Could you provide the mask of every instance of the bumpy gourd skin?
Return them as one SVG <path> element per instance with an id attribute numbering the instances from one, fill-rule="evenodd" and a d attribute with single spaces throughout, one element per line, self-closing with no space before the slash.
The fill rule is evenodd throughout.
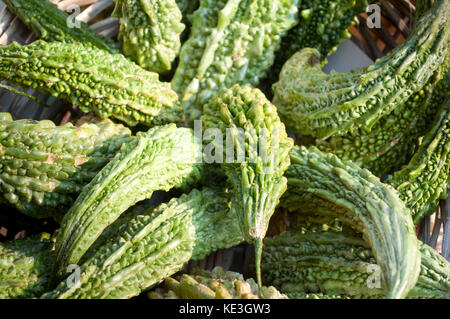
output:
<path id="1" fill-rule="evenodd" d="M 67 281 L 63 280 L 55 289 L 42 297 L 47 298 L 130 298 L 155 285 L 180 270 L 189 259 L 201 259 L 216 250 L 232 247 L 244 241 L 237 223 L 231 221 L 237 218 L 229 211 L 229 196 L 225 191 L 206 188 L 200 191 L 196 190 L 173 199 L 166 204 L 162 204 L 154 210 L 147 210 L 135 215 L 125 223 L 113 224 L 112 236 L 92 252 L 91 256 L 80 266 L 81 278 L 79 284 L 71 288 L 67 286 Z"/>
<path id="2" fill-rule="evenodd" d="M 165 72 L 171 69 L 171 65 L 178 53 L 180 46 L 180 36 L 185 27 L 181 22 L 182 18 L 182 14 L 177 5 L 175 0 L 115 0 L 115 8 L 112 16 L 116 17 L 120 19 L 120 28 L 118 37 L 123 46 L 122 50 L 125 55 L 147 70 L 160 73 Z"/>
<path id="3" fill-rule="evenodd" d="M 74 42 L 81 42 L 107 51 L 112 54 L 120 52 L 115 43 L 111 40 L 95 33 L 86 23 L 73 19 L 74 26 L 72 28 L 68 26 L 68 21 L 71 19 L 68 14 L 63 11 L 58 9 L 56 5 L 47 0 L 5 0 L 4 2 L 10 11 L 16 15 L 41 39 L 49 42 L 54 41 L 71 43 Z"/>
<path id="4" fill-rule="evenodd" d="M 410 209 L 415 223 L 420 222 L 423 217 L 430 215 L 435 212 L 440 199 L 445 199 L 447 196 L 450 168 L 450 160 L 449 156 L 450 148 L 450 101 L 448 99 L 436 116 L 435 122 L 429 132 L 424 136 L 419 148 L 409 163 L 399 171 L 395 172 L 386 182 L 398 190 L 401 198 Z"/>
<path id="5" fill-rule="evenodd" d="M 165 279 L 162 287 L 148 293 L 149 299 L 261 299 L 287 299 L 287 297 L 279 292 L 275 287 L 259 287 L 253 279 L 244 280 L 243 274 L 224 270 L 220 267 L 216 267 L 211 271 L 206 271 L 199 268 L 193 269 L 190 275 L 186 274 L 181 275 L 178 280 L 171 277 Z"/>
<path id="6" fill-rule="evenodd" d="M 281 47 L 283 48 L 277 51 L 275 61 L 269 75 L 272 83 L 278 80 L 278 76 L 283 65 L 294 53 L 304 48 L 316 48 L 319 52 L 322 60 L 335 51 L 340 42 L 351 37 L 348 28 L 358 22 L 356 15 L 364 11 L 368 4 L 366 0 L 308 0 L 304 0 L 299 3 L 298 15 L 299 23 L 289 31 L 283 39 Z"/>
<path id="7" fill-rule="evenodd" d="M 343 160 L 350 160 L 363 167 L 368 169 L 379 177 L 389 173 L 396 167 L 405 163 L 410 159 L 417 147 L 418 138 L 424 135 L 431 126 L 436 113 L 445 101 L 448 90 L 448 61 L 445 61 L 437 70 L 421 90 L 415 93 L 404 103 L 398 106 L 389 114 L 378 120 L 368 133 L 365 129 L 359 129 L 341 136 L 333 136 L 328 139 L 316 139 L 316 145 L 321 151 L 334 153 Z"/>
<path id="8" fill-rule="evenodd" d="M 330 231 L 320 232 L 308 232 L 290 231 L 275 237 L 264 239 L 265 249 L 263 253 L 263 277 L 265 282 L 274 285 L 291 298 L 304 298 L 303 294 L 324 294 L 320 299 L 326 296 L 333 298 L 383 298 L 386 294 L 385 284 L 377 271 L 377 265 L 368 245 L 360 238 Z M 419 277 L 415 285 L 405 298 L 437 298 L 446 299 L 450 298 L 450 264 L 445 259 L 429 246 L 421 243 L 419 247 L 421 255 L 421 268 Z"/>
<path id="9" fill-rule="evenodd" d="M 112 55 L 103 50 L 86 46 L 81 43 L 63 43 L 55 42 L 47 43 L 41 40 L 25 46 L 14 43 L 8 46 L 0 46 L 0 78 L 12 84 L 35 89 L 69 101 L 74 104 L 78 105 L 83 112 L 93 112 L 103 118 L 112 117 L 132 126 L 139 124 L 150 126 L 159 125 L 182 120 L 182 110 L 176 93 L 170 89 L 169 84 L 160 82 L 158 78 L 158 74 L 146 71 L 119 54 Z"/>
<path id="10" fill-rule="evenodd" d="M 65 272 L 67 265 L 76 264 L 87 250 L 107 226 L 114 222 L 123 212 L 139 201 L 150 198 L 153 192 L 157 190 L 169 190 L 187 183 L 193 183 L 199 179 L 201 163 L 201 141 L 195 138 L 192 130 L 185 128 L 177 128 L 175 124 L 167 125 L 153 128 L 146 132 L 139 132 L 133 140 L 123 145 L 120 151 L 112 161 L 106 165 L 84 189 L 62 221 L 56 244 L 54 271 L 54 279 L 58 279 Z"/>
<path id="11" fill-rule="evenodd" d="M 314 147 L 307 148 L 303 147 L 293 147 L 290 153 L 291 164 L 285 175 L 288 179 L 288 189 L 280 201 L 281 205 L 292 211 L 298 210 L 304 213 L 320 214 L 338 218 L 344 223 L 364 234 L 380 267 L 388 289 L 388 298 L 403 298 L 415 284 L 420 268 L 420 255 L 418 251 L 418 242 L 410 212 L 405 206 L 394 189 L 388 185 L 381 183 L 379 179 L 366 169 L 362 169 L 350 161 L 342 161 L 336 156 L 332 154 L 324 154 Z"/>
<path id="12" fill-rule="evenodd" d="M 51 249 L 53 245 L 50 239 L 50 234 L 43 233 L 31 237 L 0 243 L 0 299 L 23 298 L 39 298 L 46 290 L 46 285 L 51 270 L 52 254 Z"/>
<path id="13" fill-rule="evenodd" d="M 63 214 L 69 209 L 84 186 L 89 183 L 100 170 L 116 155 L 122 144 L 132 139 L 130 130 L 122 125 L 106 120 L 96 123 L 86 123 L 77 128 L 70 123 L 63 126 L 56 126 L 52 121 L 12 120 L 10 113 L 0 113 L 0 200 L 15 207 L 25 214 L 35 218 L 44 218 Z"/>
<path id="14" fill-rule="evenodd" d="M 234 85 L 231 89 L 221 89 L 204 108 L 204 114 L 201 118 L 205 130 L 217 130 L 226 137 L 224 148 L 216 147 L 216 152 L 223 152 L 224 158 L 222 166 L 233 188 L 232 209 L 237 215 L 245 239 L 250 243 L 255 243 L 256 253 L 256 272 L 259 285 L 260 283 L 259 270 L 259 262 L 263 239 L 266 233 L 270 219 L 273 214 L 281 196 L 286 189 L 286 179 L 282 176 L 290 164 L 289 157 L 289 151 L 293 145 L 293 140 L 287 136 L 284 125 L 279 119 L 276 109 L 266 98 L 262 92 L 249 86 Z M 230 148 L 233 148 L 233 158 L 229 159 L 227 155 Z"/>
<path id="15" fill-rule="evenodd" d="M 317 138 L 324 138 L 336 135 L 342 135 L 360 128 L 369 131 L 377 121 L 403 103 L 414 93 L 422 89 L 433 73 L 445 59 L 448 43 L 448 23 L 447 19 L 448 1 L 438 0 L 431 9 L 418 20 L 409 38 L 397 47 L 390 55 L 377 60 L 374 65 L 348 73 L 332 72 L 328 75 L 322 71 L 319 63 L 321 54 L 315 49 L 304 49 L 290 58 L 283 67 L 279 81 L 274 86 L 274 103 L 287 127 L 294 133 L 311 135 Z"/>
<path id="16" fill-rule="evenodd" d="M 256 86 L 260 80 L 266 73 L 274 61 L 274 52 L 279 48 L 282 35 L 290 28 L 297 23 L 297 0 L 201 0 L 199 9 L 193 13 L 193 23 L 189 39 L 183 44 L 180 54 L 180 61 L 172 81 L 172 87 L 179 95 L 189 124 L 200 117 L 203 105 L 222 87 L 230 87 L 235 84 L 250 84 Z"/>

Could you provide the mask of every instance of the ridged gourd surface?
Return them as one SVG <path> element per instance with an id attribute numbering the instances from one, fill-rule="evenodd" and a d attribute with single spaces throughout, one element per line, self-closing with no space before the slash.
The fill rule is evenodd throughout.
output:
<path id="1" fill-rule="evenodd" d="M 50 120 L 36 121 L 24 119 L 14 121 L 9 113 L 0 113 L 0 195 L 1 201 L 14 206 L 26 215 L 37 218 L 45 218 L 64 214 L 71 206 L 80 192 L 111 159 L 116 155 L 123 143 L 132 139 L 130 130 L 120 124 L 115 124 L 108 120 L 104 120 L 97 123 L 86 123 L 78 127 L 69 123 L 63 126 L 57 126 Z"/>
<path id="2" fill-rule="evenodd" d="M 122 45 L 123 54 L 147 70 L 160 73 L 169 71 L 174 60 L 178 54 L 181 43 L 180 36 L 185 27 L 181 22 L 182 18 L 182 14 L 175 0 L 115 0 L 115 8 L 112 16 L 118 18 L 120 22 L 120 28 L 118 38 Z"/>
<path id="3" fill-rule="evenodd" d="M 306 214 L 315 214 L 338 218 L 344 223 L 364 234 L 381 269 L 388 291 L 388 298 L 403 298 L 415 284 L 420 270 L 420 255 L 418 249 L 418 241 L 411 215 L 395 189 L 386 184 L 381 183 L 379 179 L 370 172 L 349 161 L 342 161 L 336 156 L 332 154 L 324 154 L 314 147 L 306 148 L 302 146 L 293 148 L 290 153 L 291 164 L 285 175 L 288 179 L 288 189 L 280 201 L 281 205 L 291 211 L 300 211 Z"/>
<path id="4" fill-rule="evenodd" d="M 320 61 L 320 54 L 316 49 L 306 48 L 297 53 L 284 65 L 278 82 L 273 85 L 274 97 L 273 101 L 288 129 L 297 134 L 311 135 L 317 138 L 325 138 L 335 135 L 342 135 L 360 128 L 370 130 L 379 119 L 392 111 L 425 85 L 433 73 L 443 62 L 447 51 L 449 30 L 447 20 L 448 2 L 444 0 L 437 0 L 431 8 L 418 19 L 408 39 L 393 50 L 392 54 L 379 59 L 372 65 L 367 68 L 354 70 L 348 73 L 333 71 L 329 74 L 325 74 L 317 62 Z"/>
<path id="5" fill-rule="evenodd" d="M 170 89 L 170 84 L 160 82 L 158 74 L 144 70 L 120 54 L 111 54 L 106 51 L 88 46 L 81 43 L 66 43 L 54 42 L 48 43 L 40 39 L 28 45 L 13 44 L 0 47 L 0 78 L 12 84 L 51 94 L 56 97 L 67 100 L 76 105 L 84 112 L 92 112 L 103 118 L 111 117 L 126 123 L 130 126 L 135 126 L 139 124 L 146 126 L 160 125 L 171 122 L 179 122 L 183 119 L 181 107 L 176 93 Z"/>

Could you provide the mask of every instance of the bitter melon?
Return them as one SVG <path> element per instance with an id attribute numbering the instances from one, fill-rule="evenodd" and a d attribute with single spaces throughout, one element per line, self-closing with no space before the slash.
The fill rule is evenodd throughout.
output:
<path id="1" fill-rule="evenodd" d="M 123 46 L 122 48 L 124 55 L 130 58 L 142 67 L 150 71 L 161 73 L 171 69 L 171 65 L 178 53 L 180 46 L 180 36 L 185 27 L 181 22 L 182 18 L 182 14 L 177 5 L 175 0 L 115 0 L 115 8 L 112 15 L 120 20 L 120 28 L 118 37 Z"/>
<path id="2" fill-rule="evenodd" d="M 292 211 L 298 210 L 304 213 L 315 213 L 338 218 L 344 223 L 364 234 L 372 249 L 374 255 L 381 268 L 388 292 L 388 298 L 403 298 L 415 284 L 420 270 L 420 256 L 413 222 L 409 211 L 399 197 L 396 191 L 388 185 L 381 183 L 379 179 L 366 169 L 362 169 L 350 161 L 342 161 L 336 156 L 332 154 L 324 154 L 314 147 L 306 148 L 302 146 L 293 148 L 290 153 L 291 164 L 285 175 L 288 179 L 288 189 L 281 200 L 281 205 Z"/>
<path id="3" fill-rule="evenodd" d="M 159 283 L 165 278 L 174 274 L 190 259 L 201 259 L 215 250 L 232 247 L 244 241 L 239 227 L 235 221 L 236 217 L 229 209 L 229 194 L 225 191 L 205 188 L 200 191 L 196 190 L 173 199 L 168 204 L 162 204 L 154 210 L 146 211 L 131 218 L 127 223 L 113 224 L 116 232 L 110 231 L 114 236 L 107 239 L 103 245 L 96 249 L 84 263 L 80 265 L 80 280 L 73 286 L 69 286 L 70 280 L 62 280 L 54 290 L 42 296 L 46 298 L 130 298 Z"/>
<path id="4" fill-rule="evenodd" d="M 8 46 L 0 46 L 0 78 L 19 86 L 32 88 L 38 91 L 49 93 L 57 97 L 65 99 L 79 106 L 83 112 L 93 112 L 103 118 L 112 117 L 133 126 L 140 124 L 150 126 L 163 124 L 182 120 L 182 110 L 176 93 L 170 89 L 169 84 L 160 82 L 158 78 L 158 74 L 146 71 L 127 59 L 121 54 L 111 54 L 103 50 L 86 46 L 81 43 L 64 43 L 54 42 L 48 43 L 41 40 L 25 46 L 14 43 Z"/>
<path id="5" fill-rule="evenodd" d="M 49 42 L 53 41 L 64 42 L 81 42 L 107 51 L 113 54 L 118 53 L 119 51 L 114 41 L 97 34 L 84 22 L 76 20 L 72 21 L 72 27 L 70 24 L 70 16 L 63 11 L 58 9 L 57 6 L 48 0 L 5 0 L 4 2 L 12 13 L 18 16 L 21 20 L 26 25 L 41 39 Z"/>
<path id="6" fill-rule="evenodd" d="M 291 298 L 299 298 L 301 294 L 320 293 L 336 298 L 336 296 L 356 298 L 382 298 L 386 296 L 387 291 L 374 257 L 368 245 L 361 238 L 349 236 L 331 231 L 321 232 L 309 232 L 289 231 L 273 238 L 266 238 L 264 242 L 265 248 L 263 255 L 263 273 L 265 282 L 274 285 Z M 416 284 L 405 298 L 450 298 L 450 264 L 432 248 L 424 244 L 420 244 L 421 264 L 420 274 Z"/>
<path id="7" fill-rule="evenodd" d="M 168 124 L 153 128 L 146 132 L 139 132 L 133 140 L 123 145 L 120 151 L 112 161 L 107 164 L 83 190 L 72 207 L 62 220 L 61 227 L 56 243 L 54 274 L 61 276 L 69 264 L 76 264 L 87 250 L 107 226 L 114 222 L 122 213 L 137 202 L 151 197 L 152 193 L 157 190 L 166 190 L 199 180 L 202 150 L 201 141 L 195 137 L 191 129 L 183 128 L 177 128 L 175 124 Z"/>
<path id="8" fill-rule="evenodd" d="M 290 28 L 297 23 L 297 0 L 201 0 L 199 9 L 194 12 L 190 38 L 183 44 L 180 54 L 179 63 L 172 81 L 172 88 L 179 94 L 188 123 L 198 119 L 201 115 L 203 104 L 209 100 L 221 87 L 230 87 L 235 84 L 246 84 L 257 85 L 259 81 L 266 73 L 274 61 L 274 52 L 279 48 L 282 35 Z"/>
<path id="9" fill-rule="evenodd" d="M 278 80 L 278 76 L 283 65 L 294 53 L 304 48 L 316 48 L 319 52 L 322 60 L 335 51 L 339 43 L 346 39 L 350 38 L 351 34 L 347 31 L 349 27 L 358 23 L 356 15 L 364 11 L 368 4 L 367 0 L 319 0 L 301 0 L 299 4 L 298 15 L 299 23 L 289 31 L 282 41 L 282 49 L 277 51 L 275 61 L 270 73 L 270 79 Z"/>
<path id="10" fill-rule="evenodd" d="M 69 209 L 84 186 L 90 182 L 94 177 L 116 154 L 123 143 L 132 139 L 130 130 L 122 125 L 113 123 L 107 120 L 96 123 L 86 123 L 78 127 L 74 126 L 70 123 L 63 126 L 56 126 L 52 121 L 12 120 L 10 113 L 0 113 L 0 195 L 1 201 L 14 206 L 23 213 L 35 218 L 44 218 L 63 214 Z"/>
<path id="11" fill-rule="evenodd" d="M 415 223 L 418 223 L 422 218 L 435 212 L 440 199 L 446 199 L 450 172 L 450 160 L 449 156 L 450 148 L 450 101 L 448 99 L 436 116 L 433 126 L 423 139 L 418 150 L 409 163 L 399 171 L 395 172 L 386 182 L 398 190 L 401 198 L 410 209 Z"/>
<path id="12" fill-rule="evenodd" d="M 204 114 L 201 118 L 206 133 L 216 137 L 212 143 L 216 144 L 216 154 L 222 153 L 221 163 L 229 181 L 233 187 L 232 209 L 237 215 L 244 236 L 247 241 L 255 244 L 256 254 L 256 274 L 258 282 L 261 286 L 259 267 L 262 245 L 262 240 L 266 233 L 270 219 L 273 214 L 281 196 L 286 189 L 286 178 L 282 176 L 290 164 L 289 157 L 289 152 L 293 145 L 293 140 L 287 136 L 284 125 L 279 119 L 276 109 L 266 98 L 262 92 L 249 86 L 234 85 L 231 89 L 223 88 L 204 106 Z M 223 140 L 222 135 L 226 136 L 225 145 Z M 224 161 L 222 155 L 226 156 Z"/>
<path id="13" fill-rule="evenodd" d="M 8 242 L 0 243 L 0 299 L 21 298 L 39 298 L 46 290 L 46 284 L 51 270 L 52 254 L 51 249 L 53 245 L 49 234 L 44 233 L 30 237 L 16 240 Z"/>
<path id="14" fill-rule="evenodd" d="M 328 75 L 322 71 L 319 63 L 321 54 L 316 50 L 308 48 L 297 53 L 284 65 L 278 82 L 273 86 L 274 92 L 273 101 L 286 125 L 293 133 L 311 135 L 317 138 L 325 138 L 335 135 L 342 135 L 360 128 L 369 131 L 377 121 L 403 103 L 414 93 L 422 89 L 433 73 L 443 62 L 447 51 L 449 31 L 447 17 L 449 3 L 444 0 L 437 0 L 431 9 L 420 17 L 408 39 L 401 44 L 389 55 L 377 60 L 374 64 L 365 69 L 358 69 L 348 73 L 332 72 Z"/>
<path id="15" fill-rule="evenodd" d="M 368 133 L 363 129 L 359 129 L 341 136 L 333 136 L 328 139 L 316 139 L 316 147 L 325 152 L 332 152 L 343 160 L 350 160 L 361 166 L 368 169 L 379 177 L 391 172 L 396 166 L 404 164 L 410 159 L 417 147 L 417 141 L 431 126 L 436 113 L 445 101 L 448 88 L 448 61 L 442 64 L 421 90 L 415 93 L 404 103 L 398 106 L 389 114 L 381 118 Z"/>
<path id="16" fill-rule="evenodd" d="M 171 277 L 165 279 L 162 287 L 148 293 L 149 299 L 261 299 L 287 299 L 287 297 L 279 292 L 275 287 L 259 287 L 253 279 L 244 280 L 243 274 L 224 270 L 220 267 L 216 267 L 211 271 L 207 271 L 197 268 L 192 271 L 190 275 L 186 274 L 181 275 L 178 280 Z"/>

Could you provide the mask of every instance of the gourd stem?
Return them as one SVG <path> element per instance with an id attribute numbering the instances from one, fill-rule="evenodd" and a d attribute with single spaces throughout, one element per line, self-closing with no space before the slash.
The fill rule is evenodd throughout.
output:
<path id="1" fill-rule="evenodd" d="M 255 252 L 255 259 L 256 275 L 257 283 L 259 287 L 262 287 L 261 272 L 261 260 L 263 244 L 261 238 L 256 238 L 254 242 Z"/>

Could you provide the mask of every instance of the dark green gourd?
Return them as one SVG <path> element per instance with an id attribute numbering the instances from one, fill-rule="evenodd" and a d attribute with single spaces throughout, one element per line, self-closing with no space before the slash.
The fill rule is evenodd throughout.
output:
<path id="1" fill-rule="evenodd" d="M 38 298 L 45 292 L 48 279 L 50 274 L 53 255 L 51 250 L 53 245 L 49 234 L 43 233 L 34 236 L 7 242 L 0 243 L 0 299 L 28 298 Z"/>
<path id="2" fill-rule="evenodd" d="M 289 157 L 289 151 L 293 145 L 293 140 L 287 136 L 284 124 L 280 121 L 276 109 L 266 98 L 262 92 L 249 86 L 242 86 L 236 85 L 229 89 L 223 88 L 204 106 L 204 113 L 201 118 L 206 134 L 212 133 L 217 138 L 211 143 L 216 143 L 218 136 L 226 136 L 225 140 L 220 137 L 218 143 L 225 143 L 216 146 L 215 153 L 222 153 L 221 165 L 229 181 L 233 187 L 232 209 L 236 214 L 245 239 L 250 243 L 254 243 L 256 251 L 256 278 L 261 286 L 259 266 L 262 246 L 262 240 L 266 234 L 270 219 L 273 214 L 281 196 L 286 189 L 286 178 L 282 176 L 290 164 Z M 234 150 L 230 157 L 230 150 Z"/>
<path id="3" fill-rule="evenodd" d="M 107 226 L 111 224 L 125 211 L 139 201 L 150 198 L 153 192 L 159 190 L 167 191 L 174 187 L 180 187 L 186 184 L 196 182 L 200 176 L 201 142 L 195 137 L 191 129 L 183 128 L 177 128 L 174 123 L 150 129 L 148 132 L 139 132 L 133 140 L 123 145 L 120 151 L 111 162 L 106 165 L 83 190 L 72 207 L 62 220 L 61 228 L 56 241 L 55 261 L 53 279 L 58 279 L 65 272 L 68 265 L 78 263 L 80 259 Z"/>
<path id="4" fill-rule="evenodd" d="M 436 115 L 435 121 L 431 129 L 423 138 L 417 151 L 408 164 L 404 166 L 401 170 L 394 173 L 386 182 L 398 190 L 401 198 L 410 209 L 414 222 L 418 223 L 426 216 L 430 215 L 435 212 L 440 200 L 447 197 L 450 168 L 450 160 L 449 156 L 450 148 L 450 100 L 447 101 Z"/>
<path id="5" fill-rule="evenodd" d="M 193 14 L 193 22 L 189 38 L 182 46 L 179 59 L 179 63 L 172 81 L 172 88 L 179 94 L 188 123 L 191 124 L 201 116 L 203 106 L 221 87 L 230 87 L 236 84 L 250 84 L 256 86 L 261 78 L 265 76 L 274 60 L 274 53 L 280 46 L 282 35 L 297 23 L 297 0 L 200 0 L 200 6 Z"/>
<path id="6" fill-rule="evenodd" d="M 69 209 L 84 186 L 89 183 L 100 170 L 116 155 L 123 143 L 132 139 L 130 130 L 119 124 L 115 124 L 108 120 L 95 123 L 86 123 L 78 127 L 69 123 L 63 126 L 57 126 L 49 120 L 38 121 L 28 120 L 19 120 L 13 121 L 10 113 L 0 113 L 0 200 L 17 208 L 23 213 L 36 218 L 44 218 L 63 214 Z"/>
<path id="7" fill-rule="evenodd" d="M 85 23 L 81 21 L 73 21 L 72 28 L 69 23 L 71 18 L 68 14 L 61 10 L 53 3 L 48 0 L 5 0 L 4 2 L 7 6 L 9 10 L 20 18 L 22 22 L 26 25 L 41 39 L 49 42 L 54 41 L 71 43 L 74 42 L 82 42 L 87 45 L 91 45 L 94 47 L 105 50 L 112 54 L 120 52 L 114 41 L 97 34 Z"/>
<path id="8" fill-rule="evenodd" d="M 173 61 L 178 54 L 181 43 L 180 36 L 185 27 L 181 22 L 182 14 L 177 5 L 175 0 L 115 0 L 115 8 L 112 16 L 120 19 L 120 28 L 118 37 L 123 46 L 122 48 L 124 55 L 128 57 L 142 67 L 150 71 L 161 73 L 169 71 Z"/>
<path id="9" fill-rule="evenodd" d="M 321 151 L 334 153 L 343 160 L 350 160 L 363 167 L 368 169 L 379 177 L 389 173 L 399 165 L 406 164 L 417 149 L 419 137 L 423 136 L 431 127 L 435 115 L 446 100 L 449 82 L 448 63 L 448 56 L 446 61 L 440 66 L 421 90 L 415 93 L 404 103 L 398 106 L 390 113 L 379 119 L 369 132 L 361 128 L 340 136 L 333 136 L 327 139 L 318 139 L 314 142 Z"/>
<path id="10" fill-rule="evenodd" d="M 124 122 L 131 126 L 140 125 L 151 126 L 182 121 L 183 116 L 181 107 L 176 93 L 170 89 L 170 84 L 160 82 L 158 74 L 144 70 L 120 54 L 111 54 L 106 51 L 79 43 L 66 43 L 54 42 L 48 43 L 40 40 L 25 46 L 14 43 L 8 46 L 0 46 L 0 78 L 12 84 L 51 94 L 59 98 L 65 99 L 78 106 L 84 112 L 92 112 L 103 118 L 111 117 Z"/>
<path id="11" fill-rule="evenodd" d="M 336 156 L 332 154 L 324 154 L 314 147 L 306 148 L 302 146 L 293 148 L 290 153 L 291 164 L 285 175 L 288 179 L 288 189 L 280 201 L 281 205 L 292 211 L 299 211 L 306 214 L 317 214 L 340 219 L 344 223 L 364 234 L 381 269 L 388 291 L 388 298 L 404 298 L 415 284 L 420 270 L 420 257 L 414 225 L 409 211 L 400 199 L 396 190 L 386 184 L 381 183 L 379 179 L 366 169 L 362 169 L 350 161 L 342 161 Z"/>
<path id="12" fill-rule="evenodd" d="M 288 129 L 295 133 L 309 135 L 319 138 L 325 138 L 335 135 L 340 135 L 360 129 L 370 131 L 380 118 L 390 113 L 426 84 L 434 72 L 442 63 L 447 53 L 448 39 L 448 26 L 447 15 L 449 3 L 445 0 L 436 0 L 432 8 L 418 19 L 408 39 L 398 46 L 390 55 L 377 60 L 372 66 L 347 73 L 332 72 L 326 75 L 320 68 L 320 54 L 317 50 L 308 48 L 296 53 L 283 67 L 279 81 L 274 86 L 274 97 L 273 101 Z"/>
<path id="13" fill-rule="evenodd" d="M 289 231 L 275 237 L 265 239 L 265 249 L 263 253 L 263 273 L 265 282 L 277 287 L 291 298 L 305 298 L 304 294 L 324 294 L 320 298 L 384 298 L 387 292 L 386 288 L 371 250 L 365 241 L 358 237 L 332 231 L 307 232 L 295 231 Z M 450 298 L 450 264 L 432 248 L 424 244 L 420 244 L 421 268 L 417 282 L 405 298 L 439 298 L 446 299 Z"/>
<path id="14" fill-rule="evenodd" d="M 99 238 L 100 244 L 92 246 L 93 250 L 86 253 L 87 257 L 80 266 L 80 280 L 77 285 L 69 286 L 70 281 L 62 280 L 56 288 L 42 297 L 47 298 L 130 298 L 154 286 L 181 269 L 185 263 L 191 259 L 201 259 L 216 250 L 232 247 L 244 241 L 238 225 L 235 221 L 236 217 L 229 209 L 230 195 L 224 190 L 205 188 L 200 191 L 194 190 L 154 209 L 150 209 L 139 211 L 130 210 L 131 216 L 111 225 L 108 231 L 112 236 L 108 238 Z"/>
<path id="15" fill-rule="evenodd" d="M 342 41 L 351 37 L 351 35 L 348 31 L 349 27 L 358 23 L 357 15 L 365 10 L 368 4 L 366 0 L 300 0 L 298 7 L 298 15 L 299 23 L 286 33 L 282 41 L 282 49 L 277 51 L 275 61 L 268 77 L 271 83 L 276 82 L 282 67 L 289 58 L 298 51 L 304 48 L 314 48 L 318 50 L 321 56 L 322 61 L 337 49 L 337 47 Z"/>

